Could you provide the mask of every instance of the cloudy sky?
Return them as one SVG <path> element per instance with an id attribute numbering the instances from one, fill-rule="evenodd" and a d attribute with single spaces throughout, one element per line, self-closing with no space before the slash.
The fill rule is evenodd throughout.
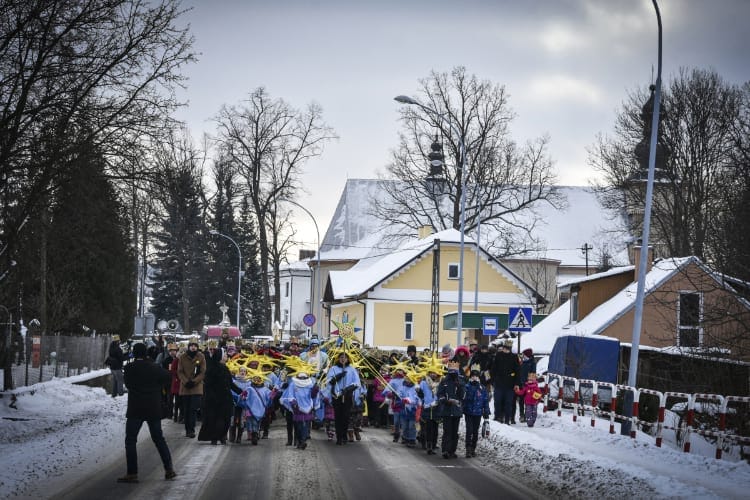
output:
<path id="1" fill-rule="evenodd" d="M 375 178 L 387 163 L 397 141 L 399 104 L 392 100 L 398 94 L 416 95 L 417 82 L 432 71 L 447 72 L 459 64 L 480 78 L 505 85 L 515 117 L 511 135 L 519 142 L 548 133 L 560 185 L 586 185 L 596 175 L 588 165 L 586 148 L 593 143 L 597 134 L 611 131 L 615 114 L 629 91 L 651 83 L 657 62 L 657 21 L 651 0 L 368 0 L 184 0 L 191 9 L 184 18 L 191 24 L 200 61 L 187 69 L 188 87 L 181 97 L 190 104 L 177 115 L 187 123 L 195 137 L 216 130 L 212 119 L 222 104 L 237 104 L 260 85 L 299 109 L 314 101 L 322 106 L 324 118 L 340 138 L 329 144 L 320 158 L 308 163 L 303 181 L 308 191 L 297 200 L 314 214 L 323 237 L 347 178 Z M 750 81 L 750 37 L 747 26 L 750 15 L 749 0 L 658 0 L 663 22 L 663 78 L 666 82 L 681 67 L 714 69 L 732 84 Z M 298 213 L 299 240 L 308 248 L 315 247 L 316 235 L 308 215 Z"/>

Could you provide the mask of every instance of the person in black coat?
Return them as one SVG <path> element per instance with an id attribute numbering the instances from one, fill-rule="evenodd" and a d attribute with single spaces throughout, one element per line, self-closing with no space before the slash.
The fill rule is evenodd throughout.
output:
<path id="1" fill-rule="evenodd" d="M 519 384 L 519 364 L 517 356 L 511 353 L 511 347 L 509 342 L 501 345 L 499 350 L 494 359 L 491 370 L 491 374 L 494 386 L 494 408 L 495 412 L 494 419 L 499 422 L 507 424 L 514 423 L 514 410 L 513 405 L 515 394 L 513 387 Z"/>
<path id="2" fill-rule="evenodd" d="M 124 393 L 124 388 L 123 367 L 125 359 L 125 355 L 120 345 L 120 339 L 119 335 L 113 335 L 108 352 L 107 364 L 111 370 L 112 380 L 112 397 L 122 396 Z"/>
<path id="3" fill-rule="evenodd" d="M 460 422 L 463 413 L 462 404 L 465 394 L 465 389 L 463 379 L 459 374 L 459 368 L 458 363 L 452 362 L 448 366 L 448 373 L 441 381 L 438 387 L 436 396 L 439 403 L 439 414 L 442 418 L 443 424 L 443 433 L 441 446 L 443 458 L 457 458 L 456 451 L 458 443 L 458 434 Z"/>
<path id="4" fill-rule="evenodd" d="M 232 374 L 226 366 L 227 358 L 224 349 L 216 348 L 211 356 L 207 357 L 207 368 L 204 383 L 204 414 L 198 436 L 198 441 L 211 441 L 212 445 L 217 443 L 226 444 L 227 435 L 234 411 L 234 403 L 232 392 L 239 394 L 242 390 L 234 384 Z"/>
<path id="5" fill-rule="evenodd" d="M 138 433 L 144 422 L 148 425 L 151 437 L 159 453 L 165 472 L 165 479 L 173 479 L 176 475 L 173 466 L 170 451 L 162 432 L 161 423 L 162 414 L 161 397 L 163 387 L 171 382 L 170 374 L 152 361 L 148 356 L 146 345 L 139 343 L 133 346 L 134 361 L 128 364 L 124 370 L 124 377 L 129 393 L 126 417 L 126 428 L 125 445 L 127 468 L 127 475 L 118 478 L 118 482 L 131 483 L 138 483 L 137 449 L 136 445 Z"/>

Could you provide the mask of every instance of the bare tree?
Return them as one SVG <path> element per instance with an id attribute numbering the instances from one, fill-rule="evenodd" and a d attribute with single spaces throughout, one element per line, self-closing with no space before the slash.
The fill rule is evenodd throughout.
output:
<path id="1" fill-rule="evenodd" d="M 387 169 L 388 176 L 399 182 L 384 182 L 383 187 L 391 197 L 386 203 L 376 203 L 375 212 L 387 223 L 414 230 L 426 224 L 442 229 L 460 227 L 462 188 L 466 190 L 465 232 L 471 231 L 479 221 L 495 235 L 491 246 L 496 254 L 503 256 L 522 253 L 527 249 L 527 237 L 533 232 L 535 217 L 532 208 L 539 203 L 557 204 L 560 200 L 554 188 L 555 176 L 547 150 L 549 138 L 544 136 L 519 145 L 511 138 L 510 125 L 515 115 L 510 108 L 505 88 L 468 74 L 464 67 L 455 67 L 450 74 L 433 72 L 419 83 L 419 99 L 437 115 L 415 106 L 401 109 L 402 130 L 399 144 Z M 445 157 L 443 172 L 439 175 L 429 161 L 433 141 L 443 146 Z M 462 186 L 462 159 L 460 155 L 460 140 L 464 143 L 466 154 L 465 182 Z M 460 138 L 453 134 L 451 124 L 462 134 Z M 435 179 L 445 180 L 442 184 Z"/>
<path id="2" fill-rule="evenodd" d="M 736 131 L 743 98 L 739 88 L 724 81 L 715 71 L 682 69 L 663 92 L 663 113 L 660 117 L 657 163 L 662 159 L 654 187 L 652 218 L 653 241 L 665 248 L 661 253 L 671 256 L 693 255 L 713 260 L 722 243 L 712 238 L 719 216 L 726 211 L 727 185 L 736 164 Z M 613 135 L 599 137 L 589 156 L 591 164 L 605 176 L 599 186 L 602 202 L 608 209 L 642 215 L 631 218 L 631 235 L 640 236 L 645 195 L 645 167 L 643 159 L 648 156 L 648 142 L 643 140 L 650 135 L 652 103 L 644 89 L 631 93 L 617 117 Z"/>
<path id="3" fill-rule="evenodd" d="M 42 0 L 36 1 L 0 0 L 0 180 L 17 187 L 11 194 L 15 198 L 14 210 L 0 214 L 6 244 L 13 248 L 16 230 L 36 207 L 49 202 L 48 196 L 66 163 L 64 159 L 83 144 L 93 144 L 111 159 L 111 174 L 117 176 L 133 175 L 127 171 L 117 171 L 118 159 L 129 154 L 133 144 L 146 137 L 160 132 L 167 116 L 177 104 L 174 95 L 175 86 L 181 83 L 180 68 L 195 58 L 191 50 L 192 40 L 187 29 L 176 24 L 181 12 L 178 0 L 165 0 L 147 3 L 140 0 Z"/>
<path id="4" fill-rule="evenodd" d="M 321 107 L 311 103 L 304 111 L 295 109 L 281 99 L 273 99 L 262 86 L 253 91 L 245 102 L 235 106 L 223 106 L 217 116 L 218 130 L 218 140 L 230 161 L 236 163 L 253 211 L 259 223 L 258 230 L 261 272 L 263 273 L 265 309 L 270 312 L 269 281 L 269 265 L 276 266 L 273 274 L 278 275 L 279 259 L 270 260 L 269 255 L 281 249 L 278 231 L 282 228 L 277 224 L 276 205 L 285 199 L 292 199 L 300 189 L 299 180 L 304 164 L 310 159 L 320 155 L 326 142 L 335 137 L 333 130 L 323 122 Z"/>

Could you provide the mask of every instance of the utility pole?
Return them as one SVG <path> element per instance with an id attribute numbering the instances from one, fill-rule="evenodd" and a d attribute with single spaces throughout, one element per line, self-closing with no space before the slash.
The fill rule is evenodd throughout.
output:
<path id="1" fill-rule="evenodd" d="M 593 247 L 589 245 L 587 244 L 589 243 L 584 243 L 584 245 L 580 248 L 582 252 L 585 256 L 585 268 L 586 276 L 590 275 L 589 274 L 589 251 L 593 249 Z"/>

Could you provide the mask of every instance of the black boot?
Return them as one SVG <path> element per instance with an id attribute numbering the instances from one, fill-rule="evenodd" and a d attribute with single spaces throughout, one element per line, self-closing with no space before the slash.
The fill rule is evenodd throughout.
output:
<path id="1" fill-rule="evenodd" d="M 398 442 L 400 437 L 400 433 L 399 432 L 395 432 L 393 436 L 393 442 L 396 443 Z"/>

